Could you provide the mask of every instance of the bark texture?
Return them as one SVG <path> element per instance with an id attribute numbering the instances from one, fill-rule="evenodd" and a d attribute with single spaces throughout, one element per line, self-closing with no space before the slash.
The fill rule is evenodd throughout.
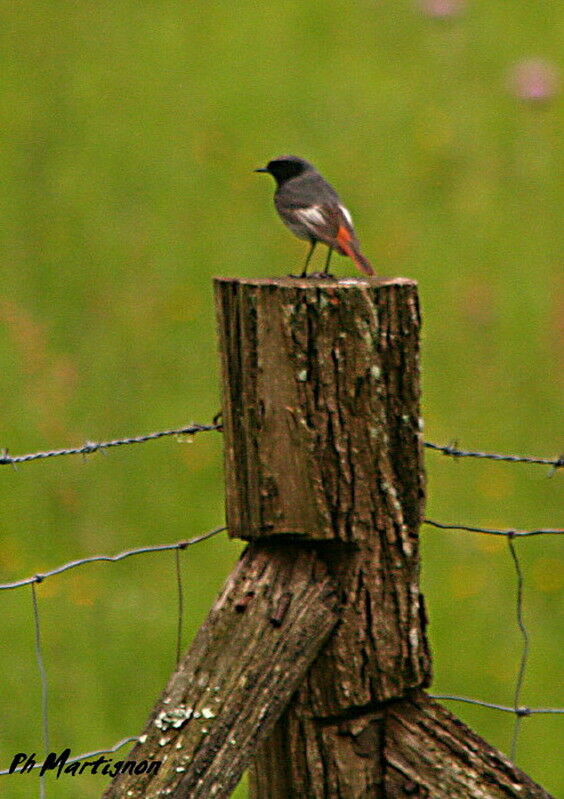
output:
<path id="1" fill-rule="evenodd" d="M 409 797 L 421 799 L 552 799 L 548 793 L 512 764 L 504 754 L 490 746 L 444 708 L 422 692 L 416 691 L 406 699 L 388 703 L 352 718 L 318 718 L 305 716 L 293 704 L 276 726 L 275 731 L 256 759 L 251 774 L 251 799 L 401 799 Z"/>
<path id="2" fill-rule="evenodd" d="M 260 744 L 270 732 L 324 641 L 338 620 L 338 600 L 333 580 L 314 551 L 296 547 L 288 540 L 284 547 L 260 542 L 250 546 L 234 571 L 187 654 L 157 703 L 138 743 L 126 760 L 159 760 L 163 762 L 157 775 L 123 775 L 115 779 L 105 793 L 106 799 L 167 797 L 171 799 L 216 799 L 230 795 Z"/>
<path id="3" fill-rule="evenodd" d="M 227 279 L 215 280 L 223 372 L 223 398 L 228 524 L 231 535 L 251 539 L 291 532 L 317 539 L 359 543 L 373 542 L 375 528 L 390 530 L 405 528 L 414 533 L 421 520 L 424 489 L 419 409 L 419 317 L 416 284 L 409 280 L 356 279 L 344 281 L 304 279 L 251 280 Z"/>
<path id="4" fill-rule="evenodd" d="M 217 279 L 215 283 L 222 357 L 227 516 L 231 534 L 257 540 L 295 534 L 317 543 L 340 587 L 344 605 L 342 622 L 308 675 L 304 693 L 313 713 L 324 716 L 398 696 L 429 681 L 430 665 L 419 586 L 418 527 L 423 514 L 424 486 L 419 411 L 419 320 L 416 284 L 408 280 L 357 279 L 344 281 L 287 278 L 276 280 Z"/>
<path id="5" fill-rule="evenodd" d="M 161 771 L 150 780 L 146 775 L 118 777 L 106 793 L 106 799 L 121 797 L 191 799 L 228 796 L 253 757 L 251 788 L 254 799 L 393 799 L 400 797 L 503 799 L 549 796 L 421 690 L 430 680 L 430 657 L 425 634 L 425 615 L 419 589 L 418 527 L 423 516 L 424 481 L 419 403 L 419 319 L 416 284 L 406 279 L 302 279 L 250 280 L 219 278 L 215 283 L 222 362 L 227 516 L 230 533 L 252 542 L 160 700 L 130 758 L 162 759 Z"/>
<path id="6" fill-rule="evenodd" d="M 503 753 L 488 744 L 446 709 L 422 692 L 416 692 L 408 700 L 392 704 L 386 713 L 385 774 L 386 797 L 408 796 L 443 799 L 554 799 L 546 791 L 515 766 Z"/>

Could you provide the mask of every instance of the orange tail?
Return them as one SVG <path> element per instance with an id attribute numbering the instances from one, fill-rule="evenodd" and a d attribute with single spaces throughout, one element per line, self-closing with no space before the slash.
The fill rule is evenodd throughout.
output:
<path id="1" fill-rule="evenodd" d="M 363 272 L 368 275 L 374 275 L 375 273 L 373 268 L 370 262 L 358 251 L 350 251 L 349 256 L 354 262 L 359 269 Z"/>
<path id="2" fill-rule="evenodd" d="M 363 256 L 354 241 L 348 229 L 341 225 L 337 234 L 337 241 L 344 254 L 351 258 L 360 271 L 368 275 L 374 275 L 375 273 L 373 268 L 369 261 Z"/>

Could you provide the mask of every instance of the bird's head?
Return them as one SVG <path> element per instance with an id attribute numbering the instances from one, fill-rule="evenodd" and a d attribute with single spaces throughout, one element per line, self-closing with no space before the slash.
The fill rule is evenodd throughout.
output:
<path id="1" fill-rule="evenodd" d="M 281 185 L 288 180 L 298 176 L 308 171 L 313 171 L 315 167 L 307 161 L 297 156 L 289 155 L 284 155 L 270 160 L 265 167 L 254 170 L 255 172 L 271 174 L 276 180 L 278 185 Z"/>

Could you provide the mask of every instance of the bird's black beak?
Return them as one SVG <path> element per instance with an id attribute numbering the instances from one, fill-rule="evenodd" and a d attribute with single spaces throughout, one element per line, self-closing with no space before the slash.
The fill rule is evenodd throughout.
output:
<path id="1" fill-rule="evenodd" d="M 264 167 L 266 168 L 259 168 L 254 170 L 255 173 L 267 173 L 269 172 L 268 168 Z"/>

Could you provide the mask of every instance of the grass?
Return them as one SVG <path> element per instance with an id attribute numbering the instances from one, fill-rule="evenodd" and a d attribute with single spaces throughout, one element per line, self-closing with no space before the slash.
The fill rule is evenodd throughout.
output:
<path id="1" fill-rule="evenodd" d="M 558 5 L 476 0 L 457 18 L 431 19 L 413 2 L 270 2 L 138 3 L 22 1 L 3 9 L 0 48 L 1 237 L 0 368 L 3 389 L 0 439 L 13 453 L 76 444 L 211 419 L 220 406 L 211 278 L 216 274 L 270 275 L 296 271 L 306 245 L 291 238 L 272 212 L 272 184 L 251 171 L 282 151 L 307 156 L 334 183 L 354 214 L 363 249 L 382 274 L 406 275 L 419 280 L 423 313 L 423 410 L 428 440 L 501 451 L 557 455 L 561 408 L 562 304 L 562 92 L 543 103 L 521 102 L 508 90 L 508 75 L 516 63 L 535 56 L 560 66 L 564 13 Z M 94 456 L 2 469 L 0 579 L 7 581 L 86 555 L 190 537 L 223 522 L 221 437 L 206 432 L 191 444 L 162 441 Z M 174 557 L 168 553 L 110 566 L 94 565 L 45 583 L 38 590 L 49 684 L 52 746 L 80 752 L 108 745 L 139 729 L 173 666 L 175 617 Z M 423 575 L 436 673 L 433 689 L 510 704 L 521 648 L 515 617 L 515 577 L 504 542 L 427 529 L 422 532 Z M 548 480 L 542 467 L 450 461 L 430 452 L 428 462 L 428 515 L 439 520 L 498 526 L 558 526 L 562 476 Z M 0 768 L 18 751 L 41 751 L 39 681 L 34 657 L 31 600 L 24 590 L 1 595 L 3 619 Z M 524 703 L 563 706 L 558 677 L 563 637 L 556 618 L 557 591 L 562 585 L 561 541 L 541 538 L 517 542 L 526 577 L 525 613 L 532 640 Z M 215 539 L 184 553 L 188 638 L 193 635 L 238 554 L 239 544 Z M 517 763 L 556 795 L 564 789 L 564 772 L 558 746 L 559 718 L 524 719 Z M 512 719 L 490 711 L 458 705 L 452 709 L 492 743 L 508 751 Z M 35 792 L 35 777 L 4 778 L 14 799 Z M 104 781 L 85 776 L 78 789 L 85 798 L 99 796 Z M 49 789 L 62 799 L 76 795 L 77 778 Z M 348 275 L 352 265 L 338 258 L 335 271 Z"/>

